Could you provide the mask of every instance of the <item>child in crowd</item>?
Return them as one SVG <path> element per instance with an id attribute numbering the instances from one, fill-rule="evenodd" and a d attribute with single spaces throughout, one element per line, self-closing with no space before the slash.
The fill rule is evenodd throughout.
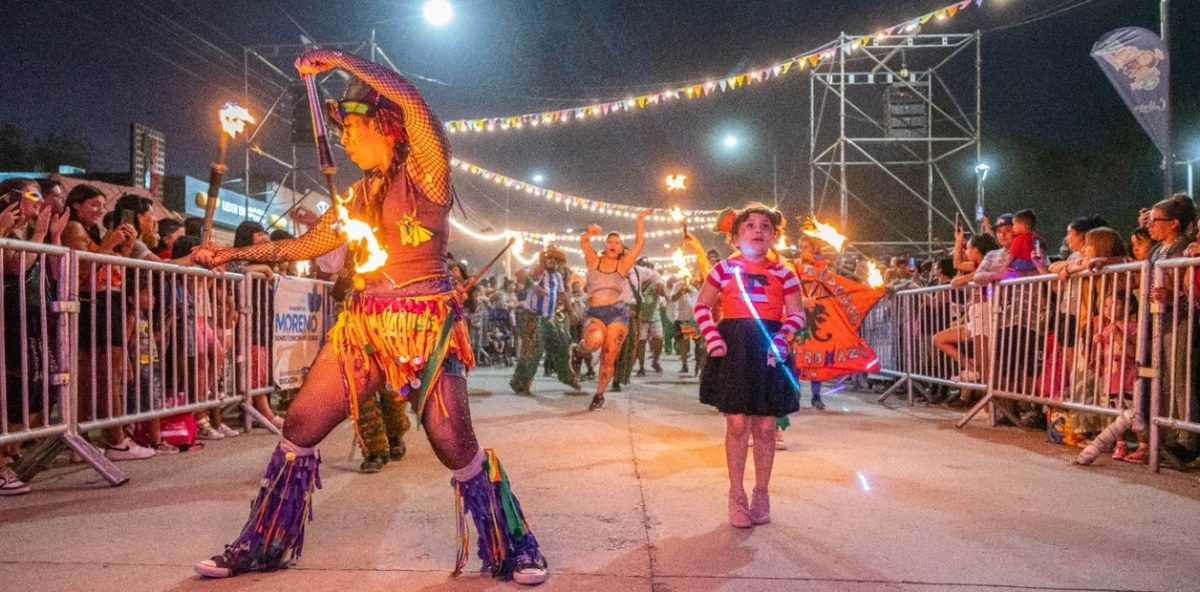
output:
<path id="1" fill-rule="evenodd" d="M 729 522 L 737 529 L 770 522 L 769 483 L 774 461 L 776 418 L 799 410 L 799 398 L 789 378 L 786 357 L 790 335 L 805 323 L 799 282 L 794 272 L 779 263 L 768 260 L 767 255 L 775 241 L 783 221 L 780 213 L 760 204 L 751 204 L 735 216 L 729 232 L 729 241 L 740 250 L 739 254 L 714 265 L 698 295 L 694 311 L 710 357 L 701 372 L 700 401 L 720 409 L 726 420 L 725 450 L 730 482 L 728 498 Z M 755 481 L 752 503 L 748 503 L 743 484 L 748 443 L 752 431 Z M 719 326 L 713 322 L 713 307 L 719 306 L 721 318 Z"/>
<path id="2" fill-rule="evenodd" d="M 191 276 L 182 276 L 174 280 L 177 315 L 175 332 L 180 351 L 186 363 L 177 365 L 178 378 L 176 382 L 181 392 L 189 392 L 188 402 L 203 401 L 218 395 L 212 391 L 218 370 L 214 368 L 214 363 L 224 360 L 223 339 L 218 339 L 217 311 L 214 305 L 214 288 L 212 279 Z M 236 436 L 241 433 L 221 423 L 220 407 L 210 411 L 196 411 L 198 435 L 201 439 L 215 440 Z M 195 237 L 185 236 L 174 241 L 173 256 L 186 257 L 200 243 Z"/>
<path id="3" fill-rule="evenodd" d="M 1130 238 L 1133 258 L 1137 261 L 1144 261 L 1148 259 L 1154 246 L 1154 242 L 1150 236 L 1149 229 L 1144 226 L 1140 226 L 1133 231 Z"/>
<path id="4" fill-rule="evenodd" d="M 1133 405 L 1133 396 L 1137 365 L 1136 358 L 1137 321 L 1136 312 L 1131 306 L 1126 310 L 1127 300 L 1125 292 L 1119 288 L 1105 296 L 1102 312 L 1095 319 L 1095 341 L 1100 350 L 1101 371 L 1098 376 L 1107 377 L 1107 390 L 1110 406 L 1128 408 Z M 1138 449 L 1130 454 L 1125 439 L 1130 429 L 1118 434 L 1112 455 L 1113 459 L 1139 464 L 1146 462 L 1148 451 L 1145 429 L 1137 432 Z"/>
<path id="5" fill-rule="evenodd" d="M 149 272 L 145 270 L 128 269 L 125 283 L 126 307 L 126 347 L 133 372 L 129 380 L 126 401 L 127 413 L 132 414 L 162 409 L 164 405 L 161 374 L 164 370 L 159 355 L 158 341 L 162 333 L 161 328 L 154 325 L 155 295 L 156 288 Z M 149 446 L 159 455 L 179 453 L 179 449 L 161 440 L 161 419 L 155 418 L 139 424 L 138 430 L 144 430 Z"/>
<path id="6" fill-rule="evenodd" d="M 1013 218 L 1013 238 L 1008 250 L 1004 268 L 1017 275 L 1027 275 L 1035 273 L 1048 273 L 1048 263 L 1046 259 L 1044 239 L 1034 232 L 1036 225 L 1036 217 L 1033 211 L 1028 208 L 1017 212 Z"/>

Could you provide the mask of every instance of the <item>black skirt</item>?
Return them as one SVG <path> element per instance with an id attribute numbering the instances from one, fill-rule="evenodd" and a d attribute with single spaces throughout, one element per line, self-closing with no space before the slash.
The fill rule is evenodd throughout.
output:
<path id="1" fill-rule="evenodd" d="M 772 367 L 767 364 L 768 339 L 755 319 L 729 319 L 719 322 L 718 330 L 728 347 L 724 357 L 708 357 L 701 373 L 700 402 L 713 406 L 723 413 L 778 417 L 799 411 L 799 395 L 788 377 L 784 362 Z M 768 335 L 773 335 L 782 324 L 777 321 L 762 321 Z"/>

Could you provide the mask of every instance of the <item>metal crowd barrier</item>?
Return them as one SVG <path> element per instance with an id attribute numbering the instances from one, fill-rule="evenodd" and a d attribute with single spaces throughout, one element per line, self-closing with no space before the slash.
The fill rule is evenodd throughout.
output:
<path id="1" fill-rule="evenodd" d="M 1157 472 L 1164 453 L 1179 454 L 1179 446 L 1195 450 L 1200 433 L 1200 411 L 1197 400 L 1197 381 L 1200 377 L 1200 370 L 1196 366 L 1198 355 L 1197 309 L 1198 303 L 1197 283 L 1200 279 L 1200 258 L 1162 260 L 1155 265 L 1153 285 L 1156 297 L 1152 306 L 1153 322 L 1151 331 L 1153 338 L 1152 363 L 1155 377 L 1151 382 L 1149 408 L 1150 415 L 1149 436 L 1151 444 L 1150 465 Z"/>
<path id="2" fill-rule="evenodd" d="M 58 363 L 69 350 L 67 326 L 57 321 L 67 313 L 67 307 L 62 306 L 64 285 L 59 279 L 68 275 L 72 261 L 69 249 L 34 243 L 0 239 L 0 275 L 3 279 L 3 288 L 0 292 L 0 310 L 4 314 L 3 337 L 0 341 L 0 399 L 5 413 L 0 416 L 0 446 L 40 438 L 57 437 L 68 432 L 67 416 L 55 413 L 68 376 Z"/>
<path id="3" fill-rule="evenodd" d="M 886 298 L 864 324 L 864 336 L 880 356 L 881 373 L 901 379 L 879 398 L 881 402 L 906 385 L 913 403 L 913 391 L 937 384 L 984 391 L 986 395 L 956 423 L 960 428 L 987 406 L 994 424 L 997 412 L 1019 422 L 1008 405 L 995 404 L 998 399 L 1069 411 L 1092 432 L 1104 426 L 1096 417 L 1115 417 L 1127 411 L 1135 425 L 1148 424 L 1151 468 L 1157 471 L 1164 453 L 1193 454 L 1200 439 L 1200 317 L 1200 257 L 1113 265 L 1064 277 L 1048 275 L 1010 279 L 986 286 L 955 289 L 943 286 L 901 291 Z M 935 343 L 935 335 L 942 343 L 953 337 L 960 354 L 957 358 Z M 960 331 L 968 333 L 969 347 L 964 347 Z"/>
<path id="4" fill-rule="evenodd" d="M 253 421 L 270 430 L 279 431 L 251 405 L 251 397 L 275 392 L 270 377 L 273 285 L 262 275 L 215 272 L 203 269 L 82 252 L 35 243 L 0 239 L 0 275 L 4 281 L 0 305 L 5 314 L 4 336 L 0 343 L 0 399 L 7 413 L 0 417 L 0 445 L 37 440 L 14 469 L 24 480 L 69 447 L 114 486 L 129 479 L 84 437 L 88 431 L 118 428 L 163 417 L 241 405 L 247 429 Z M 328 283 L 321 283 L 325 315 L 336 316 Z"/>
<path id="5" fill-rule="evenodd" d="M 988 307 L 984 288 L 972 286 L 956 287 L 945 285 L 899 291 L 879 303 L 868 318 L 864 336 L 880 356 L 881 374 L 900 378 L 878 398 L 881 403 L 905 387 L 909 404 L 914 403 L 917 391 L 926 399 L 931 398 L 930 388 L 936 385 L 963 389 L 984 390 L 985 368 L 979 348 L 987 329 Z"/>

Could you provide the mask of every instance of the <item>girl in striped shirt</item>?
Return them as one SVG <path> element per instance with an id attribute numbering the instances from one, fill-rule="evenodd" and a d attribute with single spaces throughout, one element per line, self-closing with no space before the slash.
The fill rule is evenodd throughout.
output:
<path id="1" fill-rule="evenodd" d="M 729 478 L 729 520 L 734 527 L 743 528 L 771 521 L 768 487 L 773 464 L 776 417 L 799 411 L 798 394 L 786 372 L 786 353 L 791 335 L 805 323 L 798 278 L 790 269 L 766 258 L 783 224 L 781 213 L 755 202 L 737 214 L 729 231 L 729 240 L 741 253 L 714 265 L 698 295 L 694 312 L 710 357 L 701 374 L 700 400 L 725 414 L 727 427 L 725 445 Z M 755 486 L 750 504 L 743 486 L 749 436 L 754 435 Z M 712 308 L 720 305 L 720 325 L 713 322 Z"/>

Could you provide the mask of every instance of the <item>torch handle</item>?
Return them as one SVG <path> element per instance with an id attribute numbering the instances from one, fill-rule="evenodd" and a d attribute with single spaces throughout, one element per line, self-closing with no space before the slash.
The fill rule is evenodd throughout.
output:
<path id="1" fill-rule="evenodd" d="M 220 189 L 227 166 L 225 162 L 229 136 L 225 133 L 220 133 L 218 149 L 210 170 L 209 182 L 205 204 L 204 224 L 201 237 L 201 244 L 207 248 L 211 243 L 213 222 Z"/>
<path id="2" fill-rule="evenodd" d="M 315 79 L 312 75 L 304 75 L 303 78 L 307 89 L 308 99 L 314 134 L 314 140 L 317 150 L 321 171 L 329 180 L 336 172 L 332 151 L 327 135 L 324 117 Z M 332 193 L 332 181 L 330 184 Z"/>
<path id="3" fill-rule="evenodd" d="M 503 248 L 478 272 L 464 286 L 463 291 L 464 295 L 470 291 L 482 278 L 490 269 L 512 246 L 516 241 L 515 237 L 510 237 Z"/>

